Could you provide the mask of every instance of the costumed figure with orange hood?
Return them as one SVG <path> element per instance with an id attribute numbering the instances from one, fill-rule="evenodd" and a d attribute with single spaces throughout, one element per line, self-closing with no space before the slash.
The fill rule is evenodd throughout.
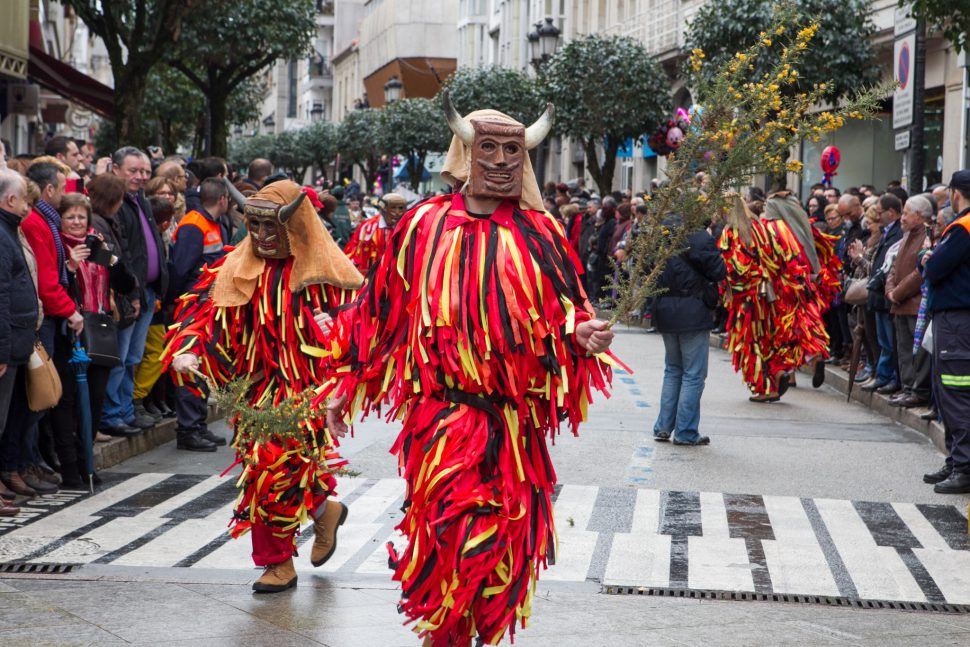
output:
<path id="1" fill-rule="evenodd" d="M 734 364 L 753 394 L 749 399 L 754 402 L 773 402 L 780 399 L 794 380 L 794 371 L 808 361 L 823 370 L 829 340 L 822 317 L 829 307 L 839 277 L 840 263 L 831 238 L 813 228 L 800 204 L 788 191 L 769 195 L 761 220 L 754 219 L 740 198 L 734 198 L 719 245 L 728 267 L 726 302 L 729 313 L 729 344 Z M 813 385 L 821 385 L 816 369 Z"/>
<path id="2" fill-rule="evenodd" d="M 402 196 L 396 193 L 386 193 L 381 197 L 380 202 L 381 213 L 365 220 L 358 226 L 344 250 L 346 254 L 362 274 L 366 275 L 372 266 L 374 266 L 383 253 L 389 234 L 407 210 L 407 200 Z"/>
<path id="3" fill-rule="evenodd" d="M 194 384 L 193 373 L 200 373 L 218 387 L 242 375 L 251 380 L 246 400 L 256 409 L 274 406 L 319 386 L 324 379 L 324 328 L 329 328 L 329 312 L 345 299 L 344 291 L 360 289 L 363 279 L 330 236 L 297 184 L 282 180 L 266 186 L 246 201 L 244 211 L 248 235 L 234 250 L 204 270 L 194 288 L 180 299 L 162 360 L 172 366 L 180 383 Z M 252 443 L 237 435 L 233 443 L 244 469 L 239 479 L 240 492 L 230 531 L 234 538 L 251 531 L 254 563 L 266 569 L 252 587 L 257 592 L 278 592 L 296 585 L 294 536 L 302 524 L 313 518 L 315 538 L 310 561 L 317 567 L 329 558 L 335 546 L 337 529 L 346 517 L 347 507 L 330 499 L 336 483 L 332 470 L 343 464 L 335 450 L 335 439 L 325 425 L 323 411 L 314 412 L 299 425 L 303 443 L 293 436 Z"/>
<path id="4" fill-rule="evenodd" d="M 335 318 L 331 341 L 336 382 L 326 418 L 332 427 L 375 409 L 404 423 L 393 449 L 407 483 L 403 519 L 398 528 L 408 541 L 402 549 L 388 545 L 393 576 L 403 587 L 399 608 L 428 646 L 468 646 L 475 637 L 492 646 L 529 619 L 539 570 L 545 569 L 554 538 L 551 497 L 556 478 L 547 446 L 564 423 L 574 432 L 589 406 L 592 389 L 606 390 L 613 358 L 607 353 L 613 335 L 605 322 L 595 320 L 577 271 L 578 261 L 557 221 L 545 211 L 527 153 L 551 128 L 552 106 L 529 128 L 497 111 L 481 109 L 461 118 L 444 93 L 445 114 L 454 134 L 442 173 L 457 192 L 427 200 L 409 211 L 397 225 L 357 302 Z"/>

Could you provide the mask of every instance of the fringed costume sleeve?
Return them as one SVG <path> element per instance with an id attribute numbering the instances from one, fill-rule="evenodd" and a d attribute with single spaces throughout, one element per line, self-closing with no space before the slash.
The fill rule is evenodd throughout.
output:
<path id="1" fill-rule="evenodd" d="M 553 531 L 551 496 L 556 477 L 546 446 L 565 420 L 574 434 L 585 414 L 594 388 L 605 392 L 610 376 L 611 356 L 588 357 L 575 341 L 576 326 L 594 316 L 575 269 L 578 263 L 559 225 L 545 213 L 523 210 L 508 200 L 491 216 L 479 217 L 466 213 L 460 195 L 431 199 L 408 213 L 395 229 L 388 247 L 355 306 L 344 310 L 337 319 L 331 344 L 339 392 L 349 395 L 353 416 L 385 405 L 387 417 L 401 417 L 404 426 L 393 448 L 407 482 L 405 516 L 399 527 L 409 544 L 399 552 L 391 547 L 391 564 L 403 588 L 402 612 L 437 646 L 462 644 L 477 633 L 490 645 L 528 619 L 538 571 L 545 567 Z"/>

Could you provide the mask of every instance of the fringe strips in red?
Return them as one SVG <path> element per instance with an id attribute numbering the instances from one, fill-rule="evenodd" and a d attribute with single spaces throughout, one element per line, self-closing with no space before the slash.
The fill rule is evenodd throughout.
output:
<path id="1" fill-rule="evenodd" d="M 558 223 L 544 213 L 522 210 L 508 200 L 487 219 L 466 214 L 460 195 L 433 198 L 406 214 L 390 236 L 389 244 L 355 305 L 338 316 L 331 344 L 340 392 L 350 395 L 352 415 L 388 405 L 387 417 L 403 417 L 403 429 L 394 447 L 407 482 L 405 517 L 398 529 L 409 539 L 401 553 L 391 550 L 391 564 L 404 593 L 399 607 L 421 636 L 429 636 L 436 647 L 467 645 L 476 634 L 492 646 L 528 620 L 539 570 L 544 567 L 554 527 L 550 499 L 556 476 L 546 446 L 566 419 L 574 432 L 585 415 L 593 387 L 604 392 L 611 373 L 609 355 L 590 357 L 574 342 L 575 325 L 594 316 L 575 269 L 578 265 Z"/>
<path id="2" fill-rule="evenodd" d="M 731 228 L 724 229 L 719 244 L 728 269 L 724 300 L 729 313 L 728 332 L 728 349 L 732 354 L 733 366 L 754 394 L 761 395 L 776 391 L 778 375 L 794 370 L 813 356 L 826 357 L 829 339 L 822 318 L 840 288 L 841 261 L 835 253 L 834 239 L 813 229 L 815 246 L 821 267 L 818 277 L 812 282 L 810 268 L 797 239 L 782 220 L 766 221 L 754 219 L 750 222 L 752 239 L 749 245 Z"/>
<path id="3" fill-rule="evenodd" d="M 342 291 L 331 286 L 312 285 L 295 294 L 288 290 L 292 258 L 282 261 L 267 260 L 249 304 L 235 307 L 215 307 L 208 295 L 223 260 L 205 268 L 193 290 L 180 299 L 162 360 L 166 369 L 174 357 L 188 351 L 199 356 L 202 371 L 219 387 L 242 375 L 254 379 L 248 399 L 253 408 L 275 405 L 324 381 L 324 350 L 318 346 L 323 336 L 312 317 L 315 307 L 327 311 L 343 300 Z M 294 439 L 279 439 L 262 444 L 242 444 L 238 438 L 232 443 L 244 468 L 237 484 L 241 489 L 230 531 L 237 538 L 257 524 L 268 526 L 278 538 L 291 537 L 329 495 L 333 494 L 336 482 L 331 470 L 344 465 L 320 415 L 304 421 L 302 425 L 309 454 Z M 176 382 L 197 389 L 193 378 L 173 374 Z"/>

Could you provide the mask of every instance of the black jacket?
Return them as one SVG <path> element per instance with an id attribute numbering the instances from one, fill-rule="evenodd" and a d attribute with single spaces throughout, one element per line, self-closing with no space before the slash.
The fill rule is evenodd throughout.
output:
<path id="1" fill-rule="evenodd" d="M 657 287 L 664 290 L 653 302 L 653 325 L 660 333 L 680 333 L 710 330 L 714 327 L 713 311 L 705 305 L 702 296 L 707 285 L 722 281 L 726 276 L 726 265 L 716 246 L 714 239 L 706 229 L 701 229 L 690 235 L 687 240 L 688 250 L 670 259 L 662 273 Z"/>
<path id="2" fill-rule="evenodd" d="M 38 318 L 38 300 L 36 292 L 18 235 L 18 230 L 21 218 L 0 208 L 0 286 L 4 286 L 0 290 L 0 364 L 21 365 L 26 363 L 32 351 L 34 343 Z"/>
<path id="3" fill-rule="evenodd" d="M 885 281 L 888 276 L 883 274 L 881 270 L 888 252 L 893 245 L 901 240 L 903 233 L 898 219 L 890 225 L 888 229 L 884 231 L 882 237 L 875 250 L 871 267 L 867 307 L 872 311 L 890 312 L 890 304 L 884 293 Z"/>
<path id="4" fill-rule="evenodd" d="M 135 299 L 144 300 L 143 291 L 147 284 L 148 259 L 146 242 L 135 198 L 139 201 L 148 221 L 158 254 L 159 268 L 158 279 L 150 285 L 158 298 L 163 298 L 166 293 L 168 285 L 168 271 L 164 245 L 156 226 L 151 208 L 143 192 L 134 197 L 126 192 L 122 206 L 113 219 L 119 244 L 122 252 L 121 257 L 127 270 L 131 273 L 137 282 L 137 286 L 130 296 Z"/>

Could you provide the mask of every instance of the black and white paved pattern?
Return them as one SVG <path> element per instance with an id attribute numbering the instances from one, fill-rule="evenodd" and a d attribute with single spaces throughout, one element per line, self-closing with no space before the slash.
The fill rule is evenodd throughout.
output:
<path id="1" fill-rule="evenodd" d="M 629 487 L 602 487 L 566 484 L 558 489 L 555 504 L 559 544 L 554 566 L 543 574 L 544 581 L 599 581 L 606 585 L 812 595 L 898 601 L 970 604 L 970 549 L 966 512 L 946 504 L 882 503 L 816 498 L 671 491 Z M 126 566 L 251 569 L 249 539 L 229 540 L 227 525 L 236 492 L 232 477 L 154 473 L 115 476 L 94 495 L 70 491 L 32 501 L 17 518 L 0 521 L 0 562 L 105 564 Z M 386 541 L 402 542 L 393 528 L 400 519 L 404 485 L 401 479 L 342 478 L 338 490 L 351 511 L 333 559 L 316 572 L 351 574 L 387 574 Z M 311 569 L 305 558 L 299 558 L 298 569 Z M 311 530 L 300 537 L 301 544 L 313 538 Z"/>

